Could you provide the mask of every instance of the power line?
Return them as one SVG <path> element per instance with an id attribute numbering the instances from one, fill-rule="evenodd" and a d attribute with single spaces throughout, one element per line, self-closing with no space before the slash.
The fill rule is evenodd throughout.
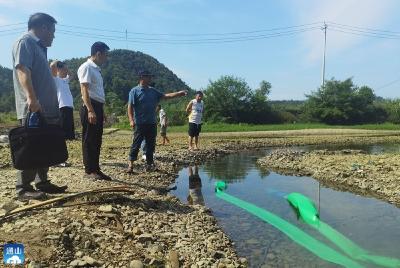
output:
<path id="1" fill-rule="evenodd" d="M 0 33 L 5 32 L 19 31 L 26 30 L 26 29 L 24 26 L 23 28 L 19 27 L 21 28 L 16 28 L 4 30 L 0 30 Z"/>
<path id="2" fill-rule="evenodd" d="M 400 34 L 400 32 L 394 31 L 385 30 L 381 29 L 376 29 L 363 27 L 347 25 L 348 24 L 342 24 L 329 21 L 327 22 L 330 24 L 331 24 L 339 26 L 353 28 L 363 30 L 375 32 L 382 32 L 394 34 Z"/>
<path id="3" fill-rule="evenodd" d="M 97 35 L 100 37 L 105 37 L 113 39 L 119 39 L 121 36 L 109 36 L 97 33 L 85 32 L 76 32 L 64 29 L 64 28 L 71 29 L 81 29 L 90 31 L 123 34 L 126 40 L 128 34 L 131 36 L 139 35 L 148 36 L 193 36 L 197 37 L 210 36 L 225 37 L 229 39 L 228 42 L 234 41 L 235 36 L 239 36 L 244 39 L 253 38 L 256 40 L 260 37 L 266 37 L 267 32 L 278 32 L 277 35 L 281 35 L 281 31 L 293 29 L 293 31 L 306 29 L 324 23 L 322 22 L 312 22 L 312 23 L 297 25 L 282 27 L 278 27 L 266 29 L 246 31 L 236 32 L 214 33 L 155 33 L 139 32 L 97 28 L 62 24 L 56 25 L 61 28 L 60 30 L 71 33 L 77 33 L 81 35 Z M 326 24 L 330 27 L 331 30 L 347 34 L 351 34 L 361 36 L 381 38 L 392 39 L 400 39 L 400 32 L 386 30 L 355 26 L 328 21 Z M 4 28 L 19 25 L 26 24 L 26 22 L 17 23 L 4 25 L 0 25 L 0 28 Z M 178 42 L 195 42 L 198 40 L 192 40 L 188 41 L 184 40 L 169 40 L 167 41 Z M 148 41 L 161 41 L 165 43 L 166 39 L 156 38 L 154 40 L 148 39 L 142 39 Z M 0 32 L 6 32 L 16 30 L 21 30 L 26 28 L 18 28 L 14 29 L 0 30 Z M 248 36 L 249 34 L 265 33 L 261 36 Z M 134 37 L 131 41 L 137 42 L 139 37 Z M 201 40 L 201 42 L 206 41 L 219 41 L 217 40 Z"/>
<path id="4" fill-rule="evenodd" d="M 57 25 L 68 28 L 82 29 L 96 31 L 104 32 L 121 33 L 125 34 L 126 32 L 131 35 L 137 35 L 160 36 L 218 36 L 233 35 L 237 35 L 257 33 L 283 30 L 297 28 L 301 28 L 319 24 L 323 22 L 314 22 L 312 23 L 305 24 L 290 26 L 273 28 L 267 29 L 247 31 L 237 32 L 215 33 L 155 33 L 137 32 L 133 32 L 126 30 L 127 31 L 117 30 L 105 29 L 89 27 L 77 26 L 61 24 Z"/>
<path id="5" fill-rule="evenodd" d="M 4 25 L 0 25 L 0 28 L 14 26 L 18 25 L 27 24 L 27 22 L 19 22 L 21 23 L 8 24 Z"/>
<path id="6" fill-rule="evenodd" d="M 386 87 L 390 86 L 399 82 L 400 82 L 400 78 L 399 78 L 397 79 L 396 79 L 379 87 L 378 87 L 374 90 L 379 90 Z"/>
<path id="7" fill-rule="evenodd" d="M 128 38 L 124 35 L 125 36 L 120 35 L 120 36 L 111 35 L 95 34 L 87 32 L 81 32 L 60 30 L 57 32 L 62 34 L 67 35 L 82 37 L 95 38 L 101 38 L 109 40 L 129 42 L 140 43 L 150 43 L 173 44 L 199 44 L 220 43 L 235 42 L 256 40 L 276 37 L 283 36 L 287 36 L 305 32 L 308 31 L 319 29 L 319 27 L 308 27 L 310 28 L 280 32 L 273 33 L 261 35 L 251 35 L 236 37 L 214 38 L 188 39 L 176 39 L 154 38 Z"/>
<path id="8" fill-rule="evenodd" d="M 375 34 L 362 33 L 354 31 L 348 30 L 348 31 L 340 29 L 333 28 L 331 25 L 330 29 L 333 31 L 343 33 L 360 36 L 369 37 L 379 38 L 386 39 L 392 39 L 390 40 L 400 39 L 400 36 L 386 36 Z"/>
<path id="9" fill-rule="evenodd" d="M 17 32 L 5 33 L 0 34 L 1 38 L 3 36 L 7 36 L 11 35 L 22 34 L 26 32 L 24 31 L 15 31 Z"/>

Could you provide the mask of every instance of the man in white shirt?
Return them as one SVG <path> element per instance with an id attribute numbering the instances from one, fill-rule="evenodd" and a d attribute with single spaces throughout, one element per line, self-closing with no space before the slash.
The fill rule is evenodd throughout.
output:
<path id="1" fill-rule="evenodd" d="M 80 114 L 82 126 L 82 138 L 83 160 L 85 168 L 85 177 L 98 180 L 111 180 L 111 178 L 103 173 L 100 169 L 99 162 L 100 153 L 102 141 L 104 115 L 104 111 L 103 107 L 105 102 L 105 95 L 103 81 L 100 68 L 99 66 L 107 61 L 109 48 L 104 42 L 95 42 L 91 48 L 91 57 L 84 63 L 80 66 L 77 73 L 80 82 L 83 104 L 80 111 Z"/>
<path id="2" fill-rule="evenodd" d="M 61 123 L 63 128 L 65 132 L 65 138 L 68 140 L 75 140 L 75 132 L 73 114 L 73 97 L 70 90 L 69 83 L 68 69 L 65 63 L 61 61 L 55 61 L 56 73 L 57 76 L 54 79 L 56 84 L 58 101 L 60 110 L 61 118 Z"/>

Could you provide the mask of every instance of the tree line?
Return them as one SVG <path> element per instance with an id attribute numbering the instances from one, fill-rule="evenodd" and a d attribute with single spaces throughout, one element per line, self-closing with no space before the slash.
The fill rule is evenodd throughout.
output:
<path id="1" fill-rule="evenodd" d="M 209 81 L 207 87 L 203 89 L 205 106 L 204 121 L 213 122 L 263 124 L 274 123 L 318 122 L 335 125 L 391 122 L 400 124 L 400 100 L 383 99 L 375 95 L 373 89 L 367 86 L 358 86 L 353 83 L 352 78 L 341 81 L 333 78 L 327 81 L 325 85 L 305 96 L 305 101 L 284 100 L 280 101 L 271 101 L 268 97 L 273 87 L 270 83 L 264 80 L 260 82 L 259 87 L 252 89 L 243 78 L 232 76 L 222 76 L 214 81 Z M 181 125 L 187 122 L 185 107 L 190 98 L 194 96 L 195 90 L 190 88 L 170 70 L 154 58 L 144 53 L 126 50 L 112 50 L 108 61 L 102 68 L 106 94 L 106 112 L 123 118 L 126 114 L 126 105 L 130 89 L 138 84 L 138 71 L 142 69 L 148 70 L 155 75 L 154 80 L 154 86 L 164 92 L 187 89 L 190 97 L 162 103 L 172 125 Z M 0 66 L 0 112 L 11 112 L 15 110 L 14 96 L 11 70 Z M 76 70 L 87 58 L 74 58 L 65 61 L 71 72 L 71 80 L 70 85 L 77 109 L 81 105 L 80 90 L 79 82 L 76 77 Z"/>

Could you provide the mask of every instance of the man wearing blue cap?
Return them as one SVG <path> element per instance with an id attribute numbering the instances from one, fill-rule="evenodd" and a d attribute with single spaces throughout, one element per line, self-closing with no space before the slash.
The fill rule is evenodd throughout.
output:
<path id="1" fill-rule="evenodd" d="M 135 129 L 132 143 L 129 155 L 129 166 L 127 172 L 131 174 L 133 171 L 133 162 L 137 160 L 138 154 L 143 138 L 146 142 L 147 147 L 146 152 L 146 170 L 150 171 L 154 169 L 154 162 L 153 155 L 155 148 L 157 130 L 156 109 L 159 102 L 163 99 L 170 99 L 187 95 L 187 91 L 183 90 L 178 92 L 169 93 L 165 94 L 150 86 L 151 80 L 153 76 L 150 72 L 143 70 L 138 73 L 139 77 L 139 85 L 131 89 L 129 94 L 128 109 L 128 115 L 131 127 Z"/>

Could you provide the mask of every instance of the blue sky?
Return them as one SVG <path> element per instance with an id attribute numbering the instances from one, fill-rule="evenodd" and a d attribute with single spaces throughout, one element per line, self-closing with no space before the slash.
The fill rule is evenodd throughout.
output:
<path id="1" fill-rule="evenodd" d="M 7 27 L 1 26 L 16 23 L 25 22 L 32 13 L 45 12 L 57 18 L 56 38 L 49 52 L 49 58 L 63 59 L 88 56 L 92 42 L 100 40 L 105 41 L 112 49 L 125 48 L 146 53 L 156 58 L 174 72 L 193 89 L 205 88 L 210 80 L 216 80 L 222 75 L 232 75 L 243 78 L 252 88 L 256 88 L 261 80 L 269 81 L 272 85 L 271 99 L 277 100 L 288 99 L 304 99 L 306 94 L 316 90 L 320 85 L 323 48 L 323 30 L 317 29 L 291 35 L 248 41 L 227 43 L 179 44 L 125 42 L 117 40 L 109 40 L 99 37 L 79 37 L 75 32 L 87 32 L 98 35 L 117 35 L 123 38 L 125 34 L 66 27 L 76 26 L 129 32 L 128 38 L 153 38 L 178 39 L 211 38 L 197 34 L 244 32 L 308 24 L 318 22 L 315 26 L 322 26 L 322 21 L 326 21 L 364 28 L 356 33 L 360 34 L 366 28 L 387 30 L 397 33 L 389 33 L 396 38 L 375 38 L 340 32 L 334 30 L 345 30 L 328 23 L 327 44 L 326 78 L 345 79 L 352 76 L 357 85 L 367 85 L 373 88 L 378 96 L 396 98 L 400 96 L 400 15 L 400 0 L 283 0 L 279 1 L 267 0 L 244 1 L 240 0 L 149 0 L 145 1 L 127 0 L 0 0 L 0 64 L 0 65 L 11 68 L 11 50 L 12 44 L 19 34 L 11 32 L 1 32 L 3 30 L 24 28 L 26 24 Z M 133 35 L 134 32 L 153 34 L 159 33 L 168 35 Z M 75 36 L 68 35 L 60 30 L 73 31 Z M 193 36 L 178 36 L 174 34 L 196 34 Z"/>

